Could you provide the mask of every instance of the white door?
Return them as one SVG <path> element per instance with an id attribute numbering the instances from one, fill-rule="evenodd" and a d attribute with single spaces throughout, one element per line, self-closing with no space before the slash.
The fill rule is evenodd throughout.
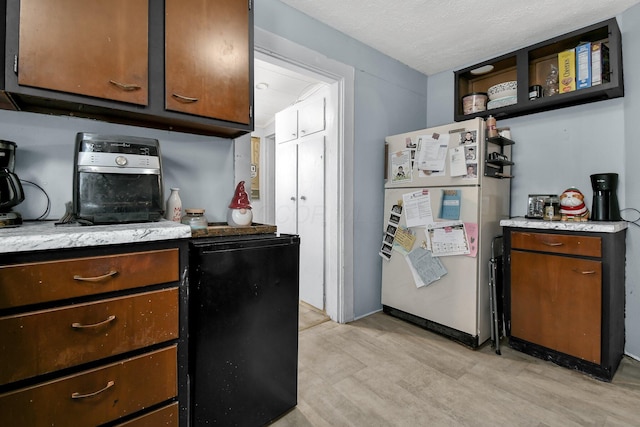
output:
<path id="1" fill-rule="evenodd" d="M 326 98 L 329 92 L 327 88 L 316 93 L 307 99 L 276 114 L 276 223 L 278 231 L 282 233 L 298 234 L 300 238 L 300 299 L 305 302 L 321 310 L 325 310 L 325 279 L 327 266 L 325 262 L 326 209 L 325 186 L 325 145 L 327 136 L 325 112 Z M 297 138 L 292 139 L 295 128 L 297 133 Z M 295 118 L 297 123 L 291 124 Z"/>
<path id="2" fill-rule="evenodd" d="M 324 135 L 301 140 L 298 144 L 298 231 L 301 240 L 300 247 L 300 299 L 320 309 L 324 309 L 324 252 L 325 214 L 324 188 L 325 164 L 324 160 L 325 140 Z"/>
<path id="3" fill-rule="evenodd" d="M 298 200 L 298 179 L 297 141 L 291 141 L 276 145 L 276 160 L 275 171 L 276 177 L 275 181 L 276 219 L 277 230 L 281 233 L 290 234 L 298 234 L 297 218 Z"/>

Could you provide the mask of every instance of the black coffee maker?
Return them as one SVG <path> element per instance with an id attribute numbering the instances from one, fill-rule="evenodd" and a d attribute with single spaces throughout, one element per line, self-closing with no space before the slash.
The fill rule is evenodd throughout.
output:
<path id="1" fill-rule="evenodd" d="M 22 224 L 22 217 L 18 212 L 12 211 L 13 207 L 21 203 L 24 199 L 24 193 L 19 179 L 14 172 L 16 144 L 10 141 L 0 140 L 0 227 L 7 227 L 16 226 Z"/>
<path id="2" fill-rule="evenodd" d="M 616 192 L 618 183 L 618 173 L 602 173 L 600 174 L 594 174 L 590 176 L 594 194 L 591 215 L 591 219 L 597 221 L 620 221 L 621 219 L 619 206 Z"/>

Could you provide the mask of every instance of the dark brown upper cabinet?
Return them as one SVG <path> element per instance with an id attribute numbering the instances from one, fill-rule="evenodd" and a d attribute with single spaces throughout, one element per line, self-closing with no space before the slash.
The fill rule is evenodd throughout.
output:
<path id="1" fill-rule="evenodd" d="M 53 2 L 49 0 L 23 0 L 21 4 L 18 57 L 19 62 L 18 85 L 29 86 L 143 105 L 148 105 L 148 0 L 61 0 Z"/>
<path id="2" fill-rule="evenodd" d="M 4 61 L 0 76 L 0 108 L 98 119 L 110 122 L 228 138 L 235 138 L 253 130 L 253 14 L 250 1 L 222 0 L 214 2 L 203 0 L 173 0 L 159 1 L 137 0 L 8 0 L 0 3 L 0 12 L 4 18 L 0 23 L 0 52 Z"/>
<path id="3" fill-rule="evenodd" d="M 454 72 L 455 83 L 454 92 L 454 121 L 461 121 L 476 117 L 487 117 L 491 115 L 497 118 L 508 118 L 624 96 L 621 35 L 616 19 L 614 18 L 548 40 L 477 64 Z M 609 50 L 609 65 L 608 82 L 586 88 L 534 99 L 529 99 L 529 88 L 537 84 L 544 87 L 552 65 L 558 66 L 558 53 L 575 47 L 584 42 L 604 42 Z M 517 100 L 515 104 L 498 107 L 479 112 L 464 114 L 462 99 L 465 95 L 476 92 L 487 92 L 491 86 L 508 81 L 517 81 Z M 493 70 L 480 74 L 476 72 L 487 66 Z"/>
<path id="4" fill-rule="evenodd" d="M 209 0 L 190 0 L 185 8 L 185 0 L 166 0 L 166 56 L 165 61 L 166 67 L 165 92 L 167 109 L 200 116 L 218 118 L 237 123 L 250 124 L 250 90 L 249 74 L 251 54 L 247 49 L 249 43 L 249 11 L 245 2 L 236 0 L 217 0 L 214 7 Z"/>

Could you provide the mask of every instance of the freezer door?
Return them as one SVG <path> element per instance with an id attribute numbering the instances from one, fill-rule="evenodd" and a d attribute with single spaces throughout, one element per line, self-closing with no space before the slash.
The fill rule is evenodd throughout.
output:
<path id="1" fill-rule="evenodd" d="M 479 327 L 478 322 L 479 306 L 488 309 L 488 294 L 479 292 L 480 265 L 479 260 L 483 258 L 479 251 L 476 257 L 462 255 L 439 257 L 448 273 L 440 279 L 425 287 L 417 288 L 405 256 L 393 249 L 390 260 L 383 260 L 382 281 L 382 304 L 465 333 L 473 337 L 478 336 Z M 479 194 L 479 187 L 461 187 L 461 206 L 460 221 L 478 224 L 479 220 L 478 198 Z M 385 191 L 385 221 L 389 218 L 392 206 L 402 200 L 403 194 L 421 190 L 421 188 L 403 189 L 389 189 Z M 443 188 L 430 188 L 431 205 L 433 209 L 434 220 L 438 221 L 438 210 L 441 200 Z M 415 247 L 426 241 L 424 227 L 411 227 L 416 236 Z M 406 212 L 403 211 L 399 226 L 406 227 Z M 489 333 L 489 326 L 487 321 L 486 332 Z"/>
<path id="2" fill-rule="evenodd" d="M 448 186 L 477 185 L 481 183 L 484 170 L 485 123 L 481 118 L 471 120 L 390 136 L 385 139 L 388 153 L 386 177 L 386 188 Z M 427 170 L 433 163 L 442 164 L 443 170 Z M 440 158 L 443 162 L 432 162 L 432 158 Z"/>

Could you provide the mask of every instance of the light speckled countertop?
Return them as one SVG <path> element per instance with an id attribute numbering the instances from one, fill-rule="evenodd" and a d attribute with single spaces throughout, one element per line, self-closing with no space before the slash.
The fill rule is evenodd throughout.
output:
<path id="1" fill-rule="evenodd" d="M 507 227 L 514 227 L 547 230 L 577 231 L 588 232 L 615 233 L 626 229 L 629 225 L 624 221 L 606 222 L 608 221 L 587 221 L 583 222 L 563 221 L 551 221 L 539 219 L 530 219 L 522 217 L 514 217 L 516 218 L 505 219 L 500 221 L 500 226 Z"/>
<path id="2" fill-rule="evenodd" d="M 19 227 L 7 228 L 0 228 L 0 253 L 20 252 L 107 245 L 191 238 L 191 230 L 189 226 L 166 220 L 155 222 L 88 226 L 76 225 L 55 226 L 54 221 L 26 222 Z"/>

